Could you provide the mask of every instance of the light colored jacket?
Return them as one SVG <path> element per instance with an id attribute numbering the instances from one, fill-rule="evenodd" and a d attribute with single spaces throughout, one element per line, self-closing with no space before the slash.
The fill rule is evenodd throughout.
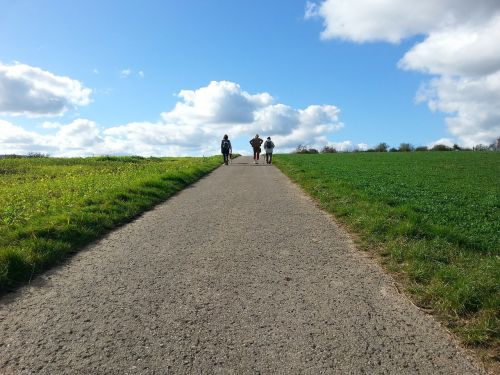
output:
<path id="1" fill-rule="evenodd" d="M 266 153 L 273 153 L 273 150 L 275 146 L 273 142 L 269 140 L 270 144 L 268 148 L 268 143 L 267 139 L 264 143 L 264 149 Z"/>

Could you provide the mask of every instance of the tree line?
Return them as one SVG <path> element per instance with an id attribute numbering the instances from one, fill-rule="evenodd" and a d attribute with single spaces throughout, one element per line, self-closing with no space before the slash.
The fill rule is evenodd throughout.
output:
<path id="1" fill-rule="evenodd" d="M 500 136 L 495 142 L 489 145 L 479 144 L 471 148 L 460 147 L 457 143 L 451 147 L 443 144 L 437 144 L 432 147 L 424 146 L 418 146 L 416 147 L 409 143 L 402 143 L 397 147 L 390 147 L 387 143 L 383 142 L 380 143 L 374 147 L 366 150 L 355 150 L 351 152 L 411 152 L 418 151 L 416 152 L 429 151 L 500 151 Z M 299 144 L 293 152 L 297 154 L 307 154 L 330 153 L 335 153 L 339 152 L 335 147 L 326 145 L 320 150 L 315 148 L 311 148 L 305 145 Z"/>

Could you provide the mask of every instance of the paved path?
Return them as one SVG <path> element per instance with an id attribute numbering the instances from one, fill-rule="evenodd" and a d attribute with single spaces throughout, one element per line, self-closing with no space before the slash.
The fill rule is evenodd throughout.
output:
<path id="1" fill-rule="evenodd" d="M 132 223 L 117 230 L 75 256 L 63 266 L 40 277 L 29 286 L 0 300 L 0 373 L 11 374 L 259 374 L 472 374 L 481 373 L 441 327 L 398 293 L 391 278 L 369 259 L 355 249 L 343 231 L 273 166 L 253 165 L 250 159 L 242 157 L 223 167 Z"/>

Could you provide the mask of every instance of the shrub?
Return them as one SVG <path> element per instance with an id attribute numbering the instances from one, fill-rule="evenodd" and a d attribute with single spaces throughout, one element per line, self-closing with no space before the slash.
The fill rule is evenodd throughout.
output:
<path id="1" fill-rule="evenodd" d="M 415 151 L 428 151 L 428 147 L 426 146 L 419 146 L 415 148 Z"/>
<path id="2" fill-rule="evenodd" d="M 474 152 L 475 151 L 488 151 L 489 149 L 489 147 L 485 145 L 481 144 L 479 144 L 473 147 Z"/>
<path id="3" fill-rule="evenodd" d="M 326 145 L 322 148 L 321 153 L 337 153 L 337 151 L 334 147 Z"/>
<path id="4" fill-rule="evenodd" d="M 294 152 L 294 153 L 299 154 L 317 154 L 319 153 L 317 149 L 312 148 L 308 148 L 306 147 L 308 146 L 299 144 Z"/>
<path id="5" fill-rule="evenodd" d="M 433 146 L 431 150 L 434 151 L 450 151 L 453 149 L 445 145 L 439 144 L 437 144 Z"/>
<path id="6" fill-rule="evenodd" d="M 381 143 L 379 143 L 374 149 L 374 151 L 379 152 L 387 152 L 389 148 L 389 145 L 387 143 L 383 142 Z"/>
<path id="7" fill-rule="evenodd" d="M 414 151 L 414 147 L 409 143 L 401 143 L 399 147 L 399 151 L 402 152 L 409 152 Z"/>

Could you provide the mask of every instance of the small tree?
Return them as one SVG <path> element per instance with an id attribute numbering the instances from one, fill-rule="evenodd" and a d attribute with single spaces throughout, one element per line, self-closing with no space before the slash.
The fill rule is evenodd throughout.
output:
<path id="1" fill-rule="evenodd" d="M 419 151 L 420 152 L 424 151 L 428 151 L 428 147 L 426 146 L 419 146 L 415 148 L 415 151 Z"/>
<path id="2" fill-rule="evenodd" d="M 483 144 L 479 144 L 473 147 L 473 151 L 488 151 L 488 146 L 487 146 Z"/>
<path id="3" fill-rule="evenodd" d="M 453 150 L 456 151 L 460 151 L 461 149 L 459 145 L 458 144 L 454 144 L 453 146 Z"/>
<path id="4" fill-rule="evenodd" d="M 434 151 L 450 151 L 453 150 L 449 147 L 445 145 L 439 144 L 437 144 L 433 146 L 431 150 Z"/>
<path id="5" fill-rule="evenodd" d="M 321 153 L 337 153 L 337 151 L 334 147 L 326 145 L 322 148 Z"/>
<path id="6" fill-rule="evenodd" d="M 387 152 L 389 147 L 389 145 L 387 143 L 383 142 L 381 143 L 380 143 L 373 149 L 377 152 Z"/>
<path id="7" fill-rule="evenodd" d="M 299 154 L 304 153 L 306 153 L 307 149 L 307 147 L 305 145 L 299 144 L 296 148 L 294 152 L 295 153 Z"/>
<path id="8" fill-rule="evenodd" d="M 400 152 L 410 152 L 414 150 L 414 147 L 409 143 L 401 143 L 399 149 Z"/>
<path id="9" fill-rule="evenodd" d="M 307 148 L 307 146 L 299 144 L 296 149 L 294 153 L 299 154 L 315 154 L 319 153 L 317 149 L 311 148 Z"/>
<path id="10" fill-rule="evenodd" d="M 49 156 L 48 154 L 44 154 L 39 152 L 31 152 L 26 156 L 29 158 L 48 158 Z"/>

